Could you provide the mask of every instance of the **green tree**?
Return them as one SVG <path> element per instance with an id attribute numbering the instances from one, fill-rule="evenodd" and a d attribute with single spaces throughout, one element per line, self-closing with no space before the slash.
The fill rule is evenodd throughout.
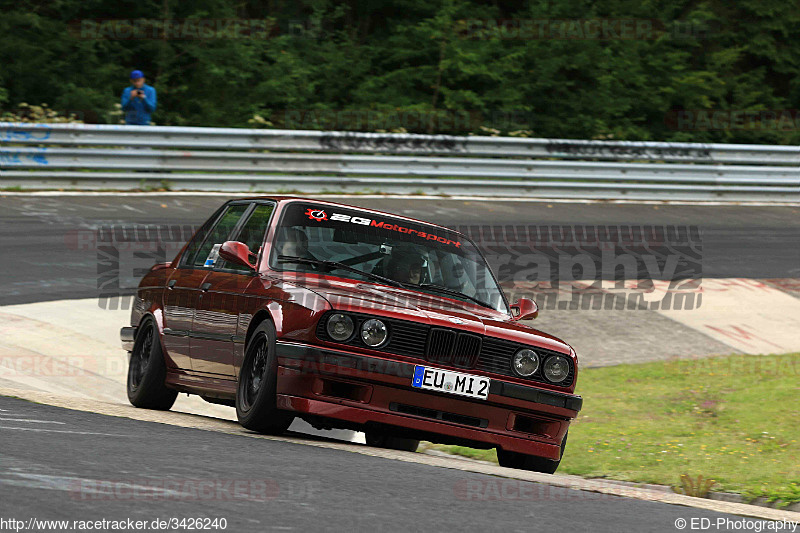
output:
<path id="1" fill-rule="evenodd" d="M 142 69 L 159 93 L 158 125 L 247 126 L 457 133 L 517 133 L 546 137 L 675 140 L 719 142 L 797 143 L 799 123 L 785 129 L 764 127 L 707 129 L 700 124 L 676 124 L 676 114 L 704 110 L 716 112 L 794 109 L 800 107 L 800 6 L 777 0 L 677 0 L 528 0 L 523 2 L 463 0 L 308 0 L 304 2 L 240 0 L 136 0 L 53 0 L 49 2 L 1 0 L 0 9 L 0 110 L 12 111 L 24 103 L 47 105 L 63 113 L 75 113 L 88 122 L 115 121 L 114 107 L 133 67 Z M 245 38 L 208 38 L 155 34 L 143 39 L 126 39 L 114 34 L 86 35 L 81 26 L 119 18 L 134 19 L 262 21 L 270 30 Z M 651 31 L 630 39 L 597 39 L 581 35 L 587 21 L 624 21 L 651 24 Z M 564 36 L 513 33 L 497 28 L 491 21 L 509 21 L 518 25 L 549 20 L 548 31 L 567 20 Z"/>

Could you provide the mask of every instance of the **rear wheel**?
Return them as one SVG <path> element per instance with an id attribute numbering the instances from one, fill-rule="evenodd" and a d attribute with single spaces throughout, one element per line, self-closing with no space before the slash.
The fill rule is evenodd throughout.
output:
<path id="1" fill-rule="evenodd" d="M 554 474 L 559 466 L 565 450 L 568 434 L 566 434 L 562 442 L 559 460 L 552 460 L 540 457 L 514 452 L 505 451 L 501 449 L 497 448 L 497 455 L 500 466 L 551 474 Z"/>
<path id="2" fill-rule="evenodd" d="M 276 330 L 270 321 L 264 321 L 254 331 L 247 346 L 245 358 L 240 372 L 236 398 L 236 410 L 239 423 L 246 428 L 260 433 L 279 434 L 285 432 L 295 417 L 288 412 L 278 409 L 276 405 L 277 373 L 277 359 L 275 346 Z"/>
<path id="3" fill-rule="evenodd" d="M 178 392 L 165 386 L 166 369 L 158 330 L 155 323 L 152 319 L 146 319 L 139 327 L 129 363 L 127 382 L 127 392 L 130 403 L 136 407 L 160 410 L 169 410 L 175 402 Z"/>
<path id="4" fill-rule="evenodd" d="M 404 438 L 395 436 L 380 430 L 366 430 L 365 435 L 366 443 L 371 446 L 396 450 L 403 451 L 415 452 L 420 444 L 419 440 Z"/>

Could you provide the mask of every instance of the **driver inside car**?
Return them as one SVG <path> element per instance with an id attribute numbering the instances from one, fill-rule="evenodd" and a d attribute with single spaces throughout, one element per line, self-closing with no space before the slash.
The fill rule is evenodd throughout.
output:
<path id="1" fill-rule="evenodd" d="M 293 228 L 281 228 L 280 235 L 278 241 L 277 252 L 278 256 L 300 257 L 310 259 L 317 259 L 309 252 L 308 245 L 308 238 L 305 232 L 299 229 Z"/>
<path id="2" fill-rule="evenodd" d="M 386 269 L 386 273 L 389 278 L 405 283 L 417 285 L 422 282 L 423 275 L 423 271 L 426 261 L 425 256 L 413 249 L 398 246 L 394 248 Z"/>

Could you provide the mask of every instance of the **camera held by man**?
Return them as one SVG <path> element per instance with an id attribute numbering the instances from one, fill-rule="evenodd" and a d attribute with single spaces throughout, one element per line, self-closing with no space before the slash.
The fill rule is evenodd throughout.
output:
<path id="1" fill-rule="evenodd" d="M 131 86 L 127 87 L 123 92 L 121 100 L 122 109 L 125 113 L 125 122 L 129 125 L 149 125 L 151 121 L 151 115 L 155 111 L 157 103 L 157 97 L 155 88 L 146 84 L 143 72 L 139 70 L 133 70 L 130 75 Z"/>

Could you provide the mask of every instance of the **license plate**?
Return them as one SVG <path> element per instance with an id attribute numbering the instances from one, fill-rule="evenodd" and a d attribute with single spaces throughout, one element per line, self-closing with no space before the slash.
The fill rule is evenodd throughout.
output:
<path id="1" fill-rule="evenodd" d="M 414 375 L 412 379 L 412 386 L 416 388 L 431 390 L 486 400 L 489 393 L 490 382 L 489 378 L 423 366 L 415 365 Z"/>

